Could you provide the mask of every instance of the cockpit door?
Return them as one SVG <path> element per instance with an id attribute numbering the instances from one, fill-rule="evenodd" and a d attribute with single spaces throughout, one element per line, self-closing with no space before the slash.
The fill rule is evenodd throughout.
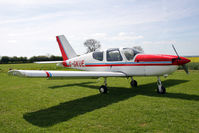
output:
<path id="1" fill-rule="evenodd" d="M 111 72 L 112 71 L 114 71 L 118 70 L 118 66 L 120 66 L 123 61 L 123 58 L 121 54 L 119 49 L 117 48 L 115 49 L 108 49 L 106 52 L 107 65 L 108 63 L 110 67 Z"/>

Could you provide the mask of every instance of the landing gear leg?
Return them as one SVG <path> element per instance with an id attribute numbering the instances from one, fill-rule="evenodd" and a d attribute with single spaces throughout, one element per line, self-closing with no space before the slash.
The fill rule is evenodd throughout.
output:
<path id="1" fill-rule="evenodd" d="M 135 87 L 137 87 L 138 86 L 137 81 L 132 78 L 134 77 L 131 77 L 131 82 L 130 83 L 132 88 Z"/>
<path id="2" fill-rule="evenodd" d="M 104 85 L 100 86 L 99 91 L 102 95 L 103 94 L 107 93 L 108 89 L 107 88 L 107 79 L 108 78 L 104 77 Z"/>
<path id="3" fill-rule="evenodd" d="M 159 76 L 158 75 L 157 86 L 157 93 L 161 94 L 165 94 L 166 93 L 166 89 L 165 88 L 162 84 Z"/>

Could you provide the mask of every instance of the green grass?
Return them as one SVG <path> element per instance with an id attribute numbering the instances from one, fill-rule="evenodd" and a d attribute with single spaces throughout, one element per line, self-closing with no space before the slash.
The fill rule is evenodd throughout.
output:
<path id="1" fill-rule="evenodd" d="M 188 68 L 188 69 L 193 70 L 199 70 L 199 63 L 197 62 L 198 63 L 194 62 L 191 62 L 187 64 Z"/>
<path id="2" fill-rule="evenodd" d="M 0 133 L 19 132 L 75 132 L 103 132 L 171 132 L 193 132 L 197 133 L 199 129 L 199 71 L 190 71 L 190 75 L 186 75 L 184 71 L 178 71 L 166 78 L 162 78 L 163 83 L 167 90 L 167 94 L 163 95 L 156 94 L 156 77 L 134 77 L 138 81 L 139 87 L 135 88 L 130 88 L 129 80 L 122 78 L 108 78 L 109 93 L 105 95 L 99 95 L 98 88 L 103 82 L 102 78 L 98 83 L 97 80 L 80 79 L 76 80 L 72 79 L 62 80 L 49 80 L 38 78 L 23 78 L 8 76 L 7 72 L 9 68 L 16 69 L 47 69 L 54 70 L 59 69 L 64 70 L 64 69 L 57 67 L 53 64 L 49 65 L 29 64 L 19 64 L 15 65 L 0 65 Z"/>
<path id="3" fill-rule="evenodd" d="M 192 61 L 190 62 L 199 62 L 199 57 L 186 57 Z"/>
<path id="4" fill-rule="evenodd" d="M 189 70 L 199 70 L 199 63 L 197 62 L 198 63 L 195 62 L 191 62 L 185 65 L 187 66 Z M 183 67 L 181 66 L 177 69 L 182 70 L 183 70 Z"/>

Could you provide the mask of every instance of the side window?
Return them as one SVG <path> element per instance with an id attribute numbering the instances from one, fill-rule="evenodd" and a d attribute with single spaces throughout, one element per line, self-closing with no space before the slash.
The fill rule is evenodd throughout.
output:
<path id="1" fill-rule="evenodd" d="M 103 52 L 93 52 L 93 58 L 97 60 L 102 61 L 103 59 Z"/>
<path id="2" fill-rule="evenodd" d="M 122 61 L 123 60 L 121 55 L 119 49 L 110 49 L 112 50 L 107 50 L 107 61 Z"/>

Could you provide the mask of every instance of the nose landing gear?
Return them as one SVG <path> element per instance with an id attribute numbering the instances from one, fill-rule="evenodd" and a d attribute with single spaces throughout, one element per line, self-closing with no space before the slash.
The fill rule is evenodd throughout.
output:
<path id="1" fill-rule="evenodd" d="M 157 86 L 157 93 L 161 94 L 165 94 L 166 93 L 166 89 L 162 84 L 159 76 L 158 75 Z"/>

